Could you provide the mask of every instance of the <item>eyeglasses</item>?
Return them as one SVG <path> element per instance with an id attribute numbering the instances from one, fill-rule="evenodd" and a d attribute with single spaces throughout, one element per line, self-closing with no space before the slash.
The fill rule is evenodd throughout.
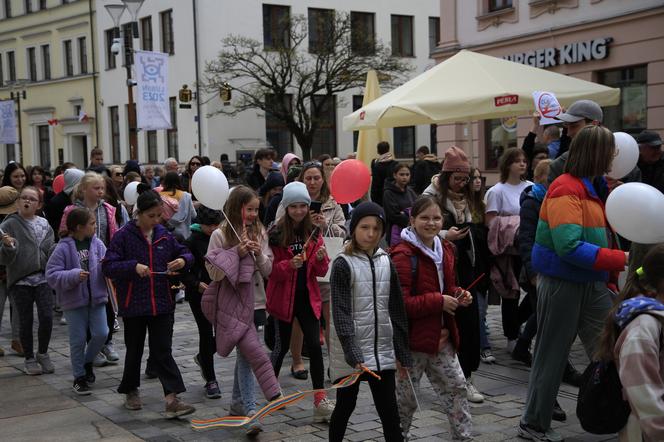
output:
<path id="1" fill-rule="evenodd" d="M 122 176 L 122 172 L 116 172 L 115 174 L 114 172 L 114 176 L 119 177 L 120 177 Z"/>
<path id="2" fill-rule="evenodd" d="M 25 202 L 34 203 L 38 203 L 39 201 L 38 199 L 30 197 L 25 196 L 21 196 L 20 199 Z"/>
<path id="3" fill-rule="evenodd" d="M 190 166 L 194 166 L 198 167 L 202 165 L 201 164 L 200 162 L 190 162 Z"/>
<path id="4" fill-rule="evenodd" d="M 468 178 L 470 177 L 462 176 L 452 176 L 453 180 L 458 183 L 468 183 L 470 179 Z"/>

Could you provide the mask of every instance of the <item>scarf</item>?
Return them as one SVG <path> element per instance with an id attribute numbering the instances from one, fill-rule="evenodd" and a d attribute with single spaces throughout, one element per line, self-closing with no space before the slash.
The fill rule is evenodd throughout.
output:
<path id="1" fill-rule="evenodd" d="M 451 190 L 448 190 L 447 197 L 451 201 L 455 211 L 455 219 L 457 224 L 463 224 L 466 220 L 465 215 L 465 211 L 468 205 L 467 199 L 466 199 L 464 194 L 455 192 Z"/>
<path id="2" fill-rule="evenodd" d="M 433 261 L 436 266 L 439 280 L 441 293 L 443 292 L 444 286 L 444 282 L 442 277 L 443 251 L 442 243 L 438 235 L 434 239 L 434 245 L 433 249 L 423 244 L 420 238 L 412 227 L 407 227 L 401 231 L 401 239 L 411 244 L 420 250 Z"/>
<path id="3" fill-rule="evenodd" d="M 652 311 L 664 311 L 664 304 L 656 299 L 640 295 L 636 297 L 628 299 L 622 302 L 615 314 L 614 321 L 618 327 L 622 330 L 638 315 Z"/>
<path id="4" fill-rule="evenodd" d="M 389 152 L 379 156 L 376 161 L 379 162 L 385 162 L 392 161 L 393 159 L 393 157 L 391 153 Z"/>

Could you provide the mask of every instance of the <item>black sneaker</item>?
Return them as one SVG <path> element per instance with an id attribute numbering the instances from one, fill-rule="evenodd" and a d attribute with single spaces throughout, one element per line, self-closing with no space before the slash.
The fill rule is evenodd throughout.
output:
<path id="1" fill-rule="evenodd" d="M 72 388 L 73 391 L 78 395 L 84 396 L 85 395 L 89 395 L 92 393 L 90 388 L 84 377 L 78 377 L 74 382 Z"/>
<path id="2" fill-rule="evenodd" d="M 91 363 L 86 363 L 84 366 L 85 370 L 85 374 L 84 377 L 87 384 L 91 385 L 95 383 L 96 379 L 96 377 L 93 371 L 93 364 Z"/>
<path id="3" fill-rule="evenodd" d="M 582 380 L 582 374 L 574 368 L 574 367 L 568 360 L 563 376 L 562 381 L 568 384 L 578 388 L 581 386 Z"/>
<path id="4" fill-rule="evenodd" d="M 211 381 L 205 384 L 206 397 L 210 399 L 216 399 L 221 398 L 221 394 L 217 381 Z"/>
<path id="5" fill-rule="evenodd" d="M 526 340 L 519 339 L 516 344 L 511 354 L 512 359 L 516 360 L 524 364 L 529 367 L 532 366 L 532 355 L 529 350 L 529 344 Z"/>
<path id="6" fill-rule="evenodd" d="M 552 416 L 552 420 L 562 422 L 566 421 L 566 414 L 564 410 L 561 407 L 557 400 L 556 401 L 554 405 Z"/>

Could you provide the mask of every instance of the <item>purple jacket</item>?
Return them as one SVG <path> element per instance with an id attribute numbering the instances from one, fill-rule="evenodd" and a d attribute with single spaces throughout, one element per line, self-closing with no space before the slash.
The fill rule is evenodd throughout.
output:
<path id="1" fill-rule="evenodd" d="M 63 310 L 70 310 L 89 305 L 105 304 L 108 299 L 107 285 L 100 265 L 106 252 L 106 248 L 101 240 L 94 235 L 90 243 L 88 267 L 90 274 L 88 279 L 89 283 L 80 281 L 79 276 L 82 269 L 79 256 L 74 239 L 69 236 L 61 239 L 49 259 L 46 266 L 46 278 L 49 285 L 57 294 L 59 303 Z"/>
<path id="2" fill-rule="evenodd" d="M 184 270 L 191 266 L 193 262 L 193 256 L 187 248 L 179 243 L 162 225 L 157 225 L 153 231 L 152 244 L 148 243 L 134 220 L 127 224 L 113 236 L 102 265 L 103 272 L 106 277 L 111 278 L 115 286 L 118 303 L 118 314 L 124 317 L 147 316 L 153 316 L 172 313 L 175 307 L 168 276 L 154 273 L 150 277 L 140 278 L 136 272 L 136 265 L 140 263 L 146 265 L 154 272 L 163 272 L 167 270 L 167 263 L 178 258 L 183 258 L 186 264 Z"/>
<path id="3" fill-rule="evenodd" d="M 201 307 L 205 316 L 215 329 L 216 346 L 217 352 L 220 356 L 227 357 L 250 327 L 254 328 L 254 295 L 252 277 L 255 270 L 255 264 L 250 254 L 241 259 L 237 252 L 237 246 L 228 249 L 220 248 L 211 251 L 206 255 L 206 260 L 223 271 L 226 275 L 222 280 L 213 282 L 204 292 L 201 301 Z"/>

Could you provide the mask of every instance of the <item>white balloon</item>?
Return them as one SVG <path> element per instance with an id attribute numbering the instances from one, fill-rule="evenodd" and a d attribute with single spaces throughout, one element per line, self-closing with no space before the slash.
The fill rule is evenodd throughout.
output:
<path id="1" fill-rule="evenodd" d="M 636 140 L 629 134 L 622 132 L 614 132 L 616 151 L 616 155 L 612 163 L 611 170 L 608 174 L 608 176 L 614 179 L 619 179 L 624 177 L 630 173 L 637 164 L 639 156 L 639 149 Z"/>
<path id="2" fill-rule="evenodd" d="M 634 182 L 623 184 L 617 187 L 610 193 L 606 203 L 606 216 L 613 229 L 622 236 L 631 241 L 644 244 L 652 244 L 664 242 L 664 219 L 662 215 L 664 211 L 664 194 L 655 188 L 646 184 Z"/>
<path id="3" fill-rule="evenodd" d="M 124 199 L 127 204 L 132 205 L 136 204 L 138 196 L 137 186 L 141 183 L 137 181 L 132 182 L 128 183 L 124 190 Z"/>
<path id="4" fill-rule="evenodd" d="M 197 170 L 192 178 L 192 192 L 199 202 L 205 206 L 215 210 L 222 210 L 223 207 L 229 195 L 229 186 L 226 178 L 222 171 L 212 166 L 203 166 Z"/>

